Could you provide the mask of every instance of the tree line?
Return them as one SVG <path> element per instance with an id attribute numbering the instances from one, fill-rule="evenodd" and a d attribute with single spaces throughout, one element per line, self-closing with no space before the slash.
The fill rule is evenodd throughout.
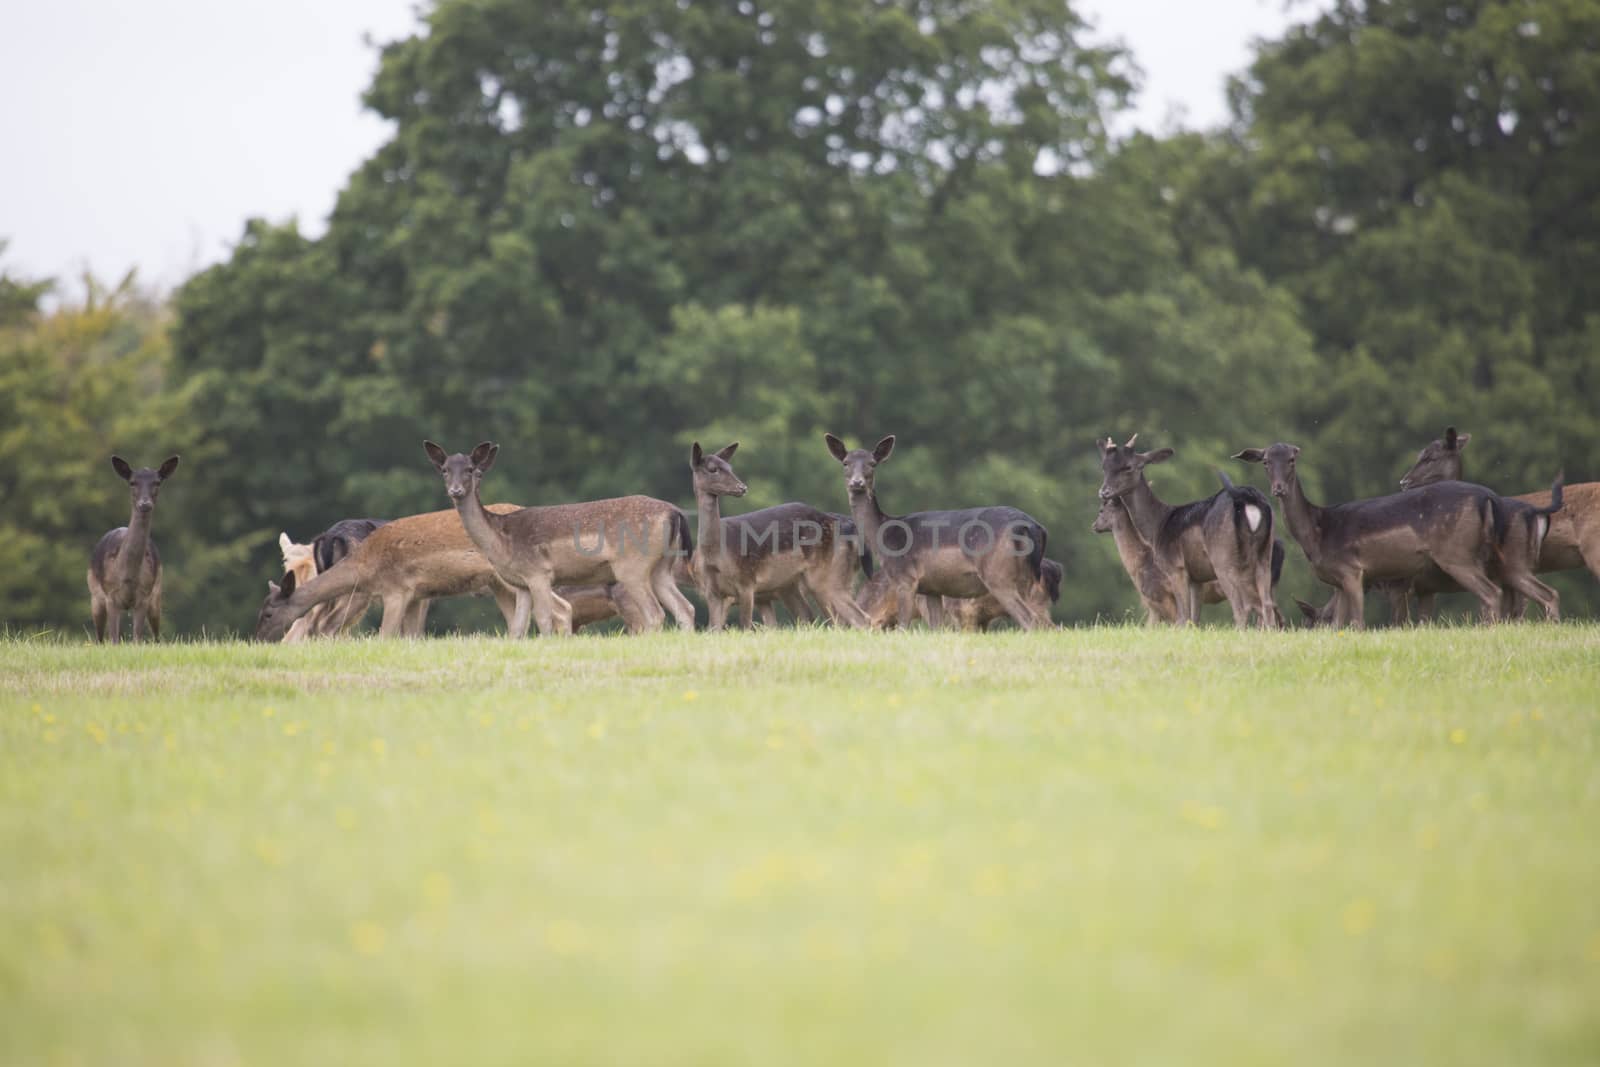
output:
<path id="1" fill-rule="evenodd" d="M 106 462 L 114 450 L 141 464 L 184 453 L 158 522 L 170 629 L 222 633 L 247 629 L 276 566 L 278 530 L 303 540 L 343 516 L 395 516 L 448 507 L 419 447 L 425 436 L 459 449 L 490 438 L 502 447 L 485 499 L 545 503 L 641 492 L 689 504 L 689 443 L 739 440 L 750 509 L 797 498 L 837 511 L 845 505 L 823 431 L 857 442 L 894 432 L 901 448 L 878 488 L 889 510 L 1014 502 L 1042 520 L 1068 573 L 1059 619 L 1125 618 L 1138 606 L 1107 539 L 1095 538 L 1096 439 L 1108 433 L 1178 449 L 1157 487 L 1170 500 L 1211 493 L 1232 451 L 1280 439 L 1301 445 L 1306 485 L 1324 502 L 1390 492 L 1414 451 L 1452 422 L 1475 435 L 1467 475 L 1508 493 L 1596 477 L 1600 380 L 1600 6 L 1553 1 L 1337 2 L 1257 47 L 1253 63 L 1230 83 L 1231 121 L 1215 131 L 1111 136 L 1138 78 L 1130 55 L 1100 43 L 1061 0 L 901 0 L 869 5 L 793 0 L 716 3 L 445 0 L 427 11 L 413 36 L 386 46 L 364 102 L 393 125 L 392 136 L 349 177 L 321 237 L 288 222 L 250 221 L 228 258 L 157 302 L 127 280 L 42 309 L 49 283 L 5 273 L 0 296 L 0 617 L 14 629 L 86 627 L 85 559 L 98 534 L 126 520 L 125 490 Z M 1557 581 L 1572 615 L 1600 604 L 1592 579 Z M 1285 594 L 1312 586 L 1292 545 Z M 485 609 L 456 608 L 433 623 L 456 625 Z"/>

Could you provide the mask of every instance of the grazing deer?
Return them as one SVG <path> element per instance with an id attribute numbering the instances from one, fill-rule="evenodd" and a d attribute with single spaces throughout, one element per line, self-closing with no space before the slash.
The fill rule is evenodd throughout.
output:
<path id="1" fill-rule="evenodd" d="M 455 511 L 447 510 L 390 521 L 354 547 L 347 558 L 302 585 L 291 571 L 280 583 L 268 582 L 269 593 L 260 610 L 254 637 L 261 641 L 280 641 L 292 625 L 320 604 L 358 598 L 378 599 L 384 609 L 379 636 L 420 636 L 429 600 L 456 596 L 492 594 L 510 627 L 516 620 L 516 592 L 500 580 L 470 539 Z M 518 511 L 515 505 L 495 504 L 487 508 L 493 513 Z"/>
<path id="2" fill-rule="evenodd" d="M 1179 623 L 1199 622 L 1200 591 L 1206 583 L 1215 580 L 1231 607 L 1236 627 L 1247 627 L 1253 615 L 1263 629 L 1279 627 L 1282 617 L 1273 600 L 1273 523 L 1270 503 L 1257 490 L 1232 486 L 1224 477 L 1224 488 L 1209 498 L 1173 507 L 1155 496 L 1143 472 L 1148 465 L 1166 461 L 1174 454 L 1170 447 L 1143 453 L 1133 451 L 1136 434 L 1120 447 L 1109 438 L 1097 443 L 1103 474 L 1100 499 L 1119 498 L 1138 533 L 1158 559 L 1160 570 L 1174 577 Z"/>
<path id="3" fill-rule="evenodd" d="M 802 503 L 792 502 L 724 519 L 719 509 L 722 496 L 742 497 L 748 488 L 731 467 L 731 458 L 739 446 L 737 442 L 708 454 L 694 441 L 691 451 L 691 476 L 698 512 L 698 549 L 694 567 L 698 587 L 708 606 L 710 630 L 725 628 L 729 603 L 737 600 L 745 628 L 754 627 L 758 596 L 774 597 L 803 586 L 815 599 L 826 616 L 837 625 L 866 626 L 867 617 L 852 597 L 852 577 L 862 558 L 836 516 Z"/>
<path id="4" fill-rule="evenodd" d="M 447 455 L 439 445 L 425 440 L 424 448 L 444 482 L 468 535 L 502 580 L 518 592 L 518 615 L 512 631 L 525 636 L 530 611 L 541 634 L 571 634 L 571 606 L 554 592 L 555 584 L 619 583 L 638 612 L 636 632 L 659 629 L 665 617 L 664 603 L 681 629 L 693 630 L 693 609 L 674 583 L 674 557 L 692 552 L 693 544 L 684 515 L 675 505 L 641 495 L 580 503 L 522 508 L 500 516 L 482 506 L 478 487 L 497 457 L 498 445 L 483 441 L 469 454 Z"/>
<path id="5" fill-rule="evenodd" d="M 1332 623 L 1337 627 L 1363 628 L 1364 586 L 1390 580 L 1413 580 L 1434 564 L 1479 599 L 1484 620 L 1497 619 L 1500 589 L 1487 575 L 1487 563 L 1505 528 L 1506 510 L 1497 495 L 1483 487 L 1461 482 L 1446 482 L 1399 494 L 1322 507 L 1307 500 L 1295 470 L 1299 447 L 1279 442 L 1265 449 L 1243 449 L 1233 457 L 1248 463 L 1262 463 L 1268 471 L 1272 496 L 1279 501 L 1289 530 L 1304 551 L 1318 579 L 1336 589 Z"/>
<path id="6" fill-rule="evenodd" d="M 1505 585 L 1507 614 L 1525 618 L 1528 599 L 1539 602 L 1547 620 L 1559 620 L 1559 593 L 1534 577 L 1534 573 L 1588 566 L 1600 578 L 1600 482 L 1566 487 L 1559 473 L 1550 491 L 1503 498 L 1510 516 L 1503 549 L 1490 573 Z M 1462 481 L 1462 453 L 1472 437 L 1449 426 L 1442 437 L 1429 442 L 1400 481 L 1402 491 L 1446 481 Z M 1415 583 L 1420 617 L 1431 619 L 1435 593 L 1460 591 L 1443 574 L 1431 574 Z M 1410 613 L 1406 589 L 1393 592 L 1391 602 L 1401 606 L 1395 617 Z M 1578 532 L 1587 527 L 1593 563 L 1589 563 L 1579 546 L 1583 539 Z"/>
<path id="7" fill-rule="evenodd" d="M 350 554 L 353 548 L 388 520 L 363 518 L 340 520 L 321 533 L 308 545 L 296 545 L 285 532 L 280 534 L 280 548 L 283 554 L 285 572 L 294 571 L 299 586 L 334 566 Z M 338 602 L 320 604 L 295 622 L 284 637 L 284 642 L 295 642 L 313 636 L 333 636 L 345 633 L 356 626 L 366 614 L 372 602 L 372 596 L 353 594 Z M 424 617 L 428 606 L 424 603 L 415 607 L 416 613 Z M 417 618 L 414 632 L 420 635 L 423 618 Z"/>
<path id="8" fill-rule="evenodd" d="M 889 458 L 896 440 L 892 434 L 881 439 L 873 449 L 850 450 L 832 433 L 824 435 L 829 451 L 842 465 L 853 520 L 876 564 L 876 572 L 860 593 L 871 624 L 880 629 L 894 620 L 905 626 L 914 617 L 916 594 L 969 598 L 993 595 L 1010 618 L 1022 629 L 1034 629 L 1050 622 L 1029 603 L 1028 592 L 1041 578 L 1047 533 L 1044 527 L 1021 509 L 1003 506 L 920 512 L 895 517 L 882 511 L 875 493 L 875 468 Z"/>
<path id="9" fill-rule="evenodd" d="M 941 605 L 944 619 L 955 629 L 967 632 L 985 632 L 995 622 L 1009 616 L 996 598 L 991 595 L 976 598 L 943 597 Z M 1060 562 L 1048 558 L 1041 560 L 1041 575 L 1028 592 L 1029 606 L 1041 617 L 1048 620 L 1052 604 L 1059 602 L 1061 586 L 1064 576 L 1064 568 Z M 935 627 L 939 624 L 930 621 L 929 625 Z"/>
<path id="10" fill-rule="evenodd" d="M 179 465 L 179 455 L 170 456 L 158 469 L 142 468 L 135 470 L 122 457 L 113 455 L 110 462 L 119 476 L 128 483 L 133 501 L 129 524 L 109 531 L 94 545 L 87 577 L 97 641 L 104 643 L 109 629 L 111 643 L 121 643 L 121 614 L 127 610 L 132 616 L 132 641 L 139 642 L 147 625 L 153 639 L 159 639 L 161 618 L 161 561 L 150 531 L 160 487 Z"/>

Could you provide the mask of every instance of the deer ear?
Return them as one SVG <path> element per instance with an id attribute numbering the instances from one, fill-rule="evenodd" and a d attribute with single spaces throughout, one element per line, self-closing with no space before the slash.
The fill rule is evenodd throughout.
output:
<path id="1" fill-rule="evenodd" d="M 1096 446 L 1097 454 L 1105 454 L 1115 452 L 1117 447 L 1113 439 L 1109 435 L 1102 441 L 1097 441 Z"/>
<path id="2" fill-rule="evenodd" d="M 1237 459 L 1249 463 L 1260 463 L 1264 458 L 1264 450 L 1257 448 L 1246 448 L 1234 454 L 1231 458 Z"/>
<path id="3" fill-rule="evenodd" d="M 1164 462 L 1169 459 L 1175 454 L 1173 448 L 1168 447 L 1149 452 L 1141 453 L 1140 458 L 1145 465 Z"/>
<path id="4" fill-rule="evenodd" d="M 717 451 L 716 455 L 725 461 L 730 460 L 737 450 L 739 446 L 739 442 L 734 442 Z"/>
<path id="5" fill-rule="evenodd" d="M 289 571 L 284 574 L 280 589 L 280 595 L 285 598 L 293 594 L 297 585 L 296 572 Z"/>
<path id="6" fill-rule="evenodd" d="M 267 583 L 269 591 L 269 597 L 277 598 L 281 593 L 281 587 L 275 582 L 269 580 Z"/>
<path id="7" fill-rule="evenodd" d="M 698 441 L 692 443 L 691 456 L 691 464 L 693 468 L 697 468 L 701 466 L 704 457 L 704 453 L 702 447 Z"/>
<path id="8" fill-rule="evenodd" d="M 1471 440 L 1471 433 L 1457 434 L 1455 448 L 1458 451 L 1464 449 Z"/>
<path id="9" fill-rule="evenodd" d="M 896 440 L 895 435 L 890 434 L 881 439 L 874 448 L 873 455 L 876 462 L 883 462 L 892 454 Z"/>
<path id="10" fill-rule="evenodd" d="M 498 445 L 494 443 L 485 441 L 475 447 L 469 457 L 473 465 L 481 473 L 485 473 L 492 468 L 498 452 Z"/>
<path id="11" fill-rule="evenodd" d="M 292 540 L 286 532 L 281 532 L 279 542 L 281 552 L 286 556 L 293 546 Z"/>
<path id="12" fill-rule="evenodd" d="M 443 473 L 444 466 L 447 456 L 443 448 L 430 440 L 424 440 L 423 446 L 432 463 L 440 473 Z"/>
<path id="13" fill-rule="evenodd" d="M 842 462 L 848 454 L 848 450 L 842 441 L 834 435 L 830 433 L 824 433 L 825 441 L 832 455 L 838 460 Z"/>
<path id="14" fill-rule="evenodd" d="M 179 455 L 173 455 L 163 462 L 157 472 L 160 479 L 164 481 L 172 475 L 178 467 L 180 460 Z"/>
<path id="15" fill-rule="evenodd" d="M 118 475 L 125 480 L 130 480 L 133 472 L 131 467 L 126 460 L 116 454 L 111 457 L 111 464 Z"/>

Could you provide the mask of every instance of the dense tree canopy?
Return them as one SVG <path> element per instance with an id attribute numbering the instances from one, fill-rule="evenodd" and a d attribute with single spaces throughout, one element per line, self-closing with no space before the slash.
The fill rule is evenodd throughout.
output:
<path id="1" fill-rule="evenodd" d="M 366 99 L 394 133 L 351 177 L 321 238 L 284 223 L 251 222 L 229 260 L 192 278 L 177 296 L 171 362 L 149 381 L 187 416 L 166 424 L 210 459 L 184 466 L 194 503 L 182 515 L 187 622 L 244 627 L 273 568 L 279 528 L 305 538 L 341 516 L 406 514 L 447 504 L 418 446 L 425 435 L 457 448 L 488 437 L 503 446 L 486 495 L 528 504 L 642 491 L 689 504 L 688 444 L 739 441 L 751 508 L 796 498 L 841 511 L 845 496 L 820 432 L 856 441 L 894 431 L 902 444 L 878 481 L 890 510 L 1010 501 L 1040 517 L 1071 574 L 1060 617 L 1121 616 L 1134 601 L 1109 544 L 1093 538 L 1094 438 L 1111 431 L 1179 449 L 1157 490 L 1175 500 L 1211 491 L 1229 452 L 1283 438 L 1306 446 L 1308 482 L 1329 499 L 1389 491 L 1408 454 L 1450 420 L 1477 432 L 1472 475 L 1511 492 L 1546 483 L 1558 465 L 1584 479 L 1600 432 L 1586 390 L 1597 373 L 1595 104 L 1600 102 L 1600 13 L 1569 1 L 1342 3 L 1269 43 L 1233 86 L 1234 122 L 1221 131 L 1112 139 L 1106 129 L 1133 89 L 1130 57 L 1098 43 L 1061 0 L 740 0 L 720 3 L 443 0 L 410 38 L 388 45 Z M 79 622 L 65 578 L 45 594 L 7 592 L 7 621 Z M 51 346 L 38 323 L 10 328 L 6 374 Z M 107 510 L 46 525 L 83 543 L 119 516 Z"/>

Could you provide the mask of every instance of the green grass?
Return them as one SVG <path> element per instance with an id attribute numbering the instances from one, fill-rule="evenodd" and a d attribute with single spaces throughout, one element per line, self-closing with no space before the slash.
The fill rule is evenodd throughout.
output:
<path id="1" fill-rule="evenodd" d="M 669 1064 L 1284 1063 L 1593 1064 L 1600 1055 L 1600 627 L 1566 625 L 1351 634 L 1100 629 L 986 636 L 796 632 L 510 642 L 493 638 L 274 647 L 210 644 L 108 648 L 0 642 L 0 1062 L 156 1064 Z"/>

